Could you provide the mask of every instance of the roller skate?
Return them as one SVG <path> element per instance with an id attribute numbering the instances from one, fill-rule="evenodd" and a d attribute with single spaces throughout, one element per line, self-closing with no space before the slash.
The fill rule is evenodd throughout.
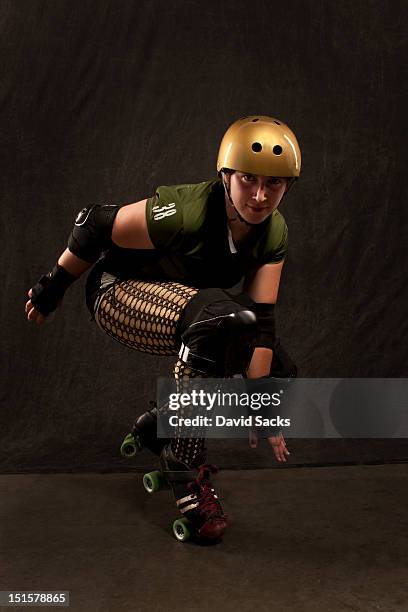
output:
<path id="1" fill-rule="evenodd" d="M 120 449 L 121 455 L 126 458 L 132 458 L 144 448 L 147 448 L 156 455 L 160 457 L 163 447 L 169 443 L 167 439 L 157 438 L 157 414 L 158 414 L 156 402 L 150 400 L 150 410 L 138 417 L 134 424 L 131 432 L 127 434 L 122 443 Z"/>
<path id="2" fill-rule="evenodd" d="M 208 542 L 219 542 L 227 526 L 227 516 L 223 511 L 221 505 L 209 479 L 210 475 L 218 471 L 215 466 L 201 463 L 206 458 L 202 454 L 195 463 L 195 467 L 190 467 L 176 458 L 168 445 L 163 450 L 160 457 L 161 469 L 144 475 L 143 480 L 144 489 L 151 494 L 165 488 L 171 488 L 174 494 L 177 507 L 183 517 L 173 521 L 173 534 L 178 541 L 185 542 L 193 538 Z"/>

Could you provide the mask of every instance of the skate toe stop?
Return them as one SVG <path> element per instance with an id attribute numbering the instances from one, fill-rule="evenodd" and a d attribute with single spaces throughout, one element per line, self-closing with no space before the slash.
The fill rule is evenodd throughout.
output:
<path id="1" fill-rule="evenodd" d="M 208 521 L 200 528 L 199 532 L 199 536 L 207 540 L 219 540 L 223 535 L 226 529 L 227 525 L 227 521 L 222 519 L 216 519 L 218 520 Z"/>

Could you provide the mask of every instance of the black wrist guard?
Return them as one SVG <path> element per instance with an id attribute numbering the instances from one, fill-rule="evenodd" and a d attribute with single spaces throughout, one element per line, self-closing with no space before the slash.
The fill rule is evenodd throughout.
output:
<path id="1" fill-rule="evenodd" d="M 77 278 L 68 272 L 61 266 L 57 264 L 48 275 L 43 275 L 32 289 L 32 294 L 31 301 L 35 309 L 45 316 L 56 310 L 66 290 Z"/>

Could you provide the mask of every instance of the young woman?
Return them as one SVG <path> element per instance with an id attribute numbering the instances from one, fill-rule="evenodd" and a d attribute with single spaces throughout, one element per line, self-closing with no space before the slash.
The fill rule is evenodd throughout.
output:
<path id="1" fill-rule="evenodd" d="M 294 372 L 283 371 L 276 344 L 273 313 L 287 246 L 287 226 L 277 207 L 300 173 L 301 155 L 295 135 L 282 121 L 266 116 L 250 116 L 237 121 L 229 127 L 221 143 L 217 163 L 218 179 L 201 183 L 159 187 L 153 197 L 122 206 L 112 204 L 91 206 L 78 213 L 68 244 L 53 270 L 29 290 L 25 309 L 28 320 L 41 325 L 49 313 L 58 307 L 67 288 L 84 272 L 94 266 L 87 280 L 86 303 L 99 327 L 116 340 L 137 350 L 159 355 L 179 355 L 174 367 L 174 375 L 178 381 L 196 376 L 229 377 L 237 373 L 255 379 L 277 372 L 288 377 Z M 157 454 L 174 492 L 179 511 L 192 523 L 200 537 L 211 540 L 220 539 L 227 525 L 227 520 L 209 479 L 211 468 L 205 465 L 204 441 L 201 437 L 187 439 L 180 435 L 170 441 L 156 439 L 156 410 L 145 412 L 136 422 L 133 433 L 139 447 L 146 446 Z M 285 461 L 289 453 L 281 432 L 268 438 L 277 461 Z M 228 290 L 242 280 L 244 291 L 236 296 Z M 256 434 L 251 435 L 251 445 L 256 446 Z"/>

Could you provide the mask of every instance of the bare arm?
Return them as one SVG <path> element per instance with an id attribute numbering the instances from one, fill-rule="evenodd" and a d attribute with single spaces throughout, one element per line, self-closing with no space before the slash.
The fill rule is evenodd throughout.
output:
<path id="1" fill-rule="evenodd" d="M 146 205 L 147 199 L 134 203 L 126 205 L 119 209 L 112 228 L 112 240 L 114 244 L 124 248 L 151 249 L 155 249 L 151 241 L 148 232 L 146 218 Z M 74 276 L 79 277 L 93 265 L 75 255 L 67 248 L 58 259 L 58 263 Z"/>
<path id="2" fill-rule="evenodd" d="M 148 232 L 146 218 L 146 207 L 147 199 L 121 207 L 117 213 L 113 224 L 111 237 L 114 244 L 124 248 L 149 249 L 153 249 L 154 246 L 150 239 Z M 94 264 L 78 257 L 67 248 L 61 255 L 58 260 L 58 265 L 62 267 L 65 271 L 77 278 L 78 278 Z M 27 292 L 30 299 L 26 302 L 25 309 L 28 320 L 41 324 L 46 320 L 46 316 L 35 309 L 31 301 L 32 293 L 32 288 Z"/>
<path id="3" fill-rule="evenodd" d="M 135 203 L 127 205 L 121 208 L 116 216 L 112 232 L 112 239 L 114 243 L 123 248 L 148 249 L 153 249 L 155 248 L 149 237 L 146 218 L 146 208 L 147 198 Z"/>
<path id="4" fill-rule="evenodd" d="M 245 290 L 255 302 L 276 304 L 284 261 L 274 264 L 266 264 L 262 266 L 257 270 L 246 278 L 245 285 Z"/>
<path id="5" fill-rule="evenodd" d="M 58 260 L 58 264 L 67 270 L 71 274 L 78 278 L 92 266 L 93 264 L 81 259 L 75 255 L 67 248 L 61 255 Z"/>
<path id="6" fill-rule="evenodd" d="M 266 264 L 261 267 L 246 280 L 245 287 L 246 291 L 254 301 L 258 303 L 275 304 L 278 296 L 281 274 L 284 261 L 274 264 Z M 272 349 L 260 347 L 256 347 L 247 374 L 249 378 L 257 378 L 269 375 L 271 367 L 273 355 Z M 272 448 L 275 456 L 278 462 L 286 462 L 286 457 L 290 454 L 288 450 L 282 432 L 277 435 L 269 437 L 268 442 Z M 250 446 L 256 448 L 258 441 L 256 430 L 250 431 Z"/>

